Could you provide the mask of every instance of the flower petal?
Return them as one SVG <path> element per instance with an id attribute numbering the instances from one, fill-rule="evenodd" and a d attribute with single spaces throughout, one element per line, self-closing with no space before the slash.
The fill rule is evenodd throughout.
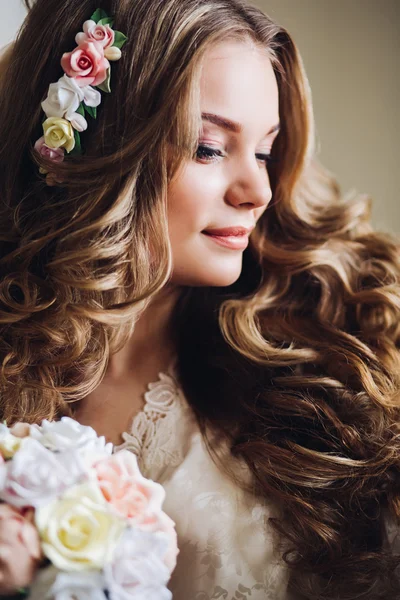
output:
<path id="1" fill-rule="evenodd" d="M 89 33 L 90 29 L 95 28 L 97 24 L 96 23 L 95 21 L 91 20 L 87 20 L 83 25 L 83 31 L 87 34 Z"/>
<path id="2" fill-rule="evenodd" d="M 75 112 L 76 113 L 73 113 L 69 119 L 73 128 L 79 132 L 81 132 L 86 130 L 88 126 L 86 119 L 80 114 Z"/>
<path id="3" fill-rule="evenodd" d="M 92 107 L 96 107 L 100 105 L 101 101 L 101 95 L 99 91 L 90 86 L 86 86 L 81 88 L 82 91 L 84 95 L 84 101 L 87 106 Z"/>
<path id="4" fill-rule="evenodd" d="M 120 49 L 118 47 L 112 46 L 105 49 L 104 55 L 108 60 L 112 61 L 116 61 L 120 59 L 122 54 Z"/>

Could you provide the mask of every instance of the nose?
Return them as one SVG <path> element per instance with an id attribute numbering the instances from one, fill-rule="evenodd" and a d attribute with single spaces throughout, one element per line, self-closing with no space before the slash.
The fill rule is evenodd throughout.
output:
<path id="1" fill-rule="evenodd" d="M 260 166 L 260 164 L 253 155 L 253 159 L 246 159 L 241 161 L 239 166 L 235 166 L 234 174 L 231 183 L 226 191 L 225 198 L 228 203 L 236 207 L 246 206 L 248 208 L 255 209 L 265 207 L 268 205 L 272 197 L 272 193 L 267 168 Z"/>

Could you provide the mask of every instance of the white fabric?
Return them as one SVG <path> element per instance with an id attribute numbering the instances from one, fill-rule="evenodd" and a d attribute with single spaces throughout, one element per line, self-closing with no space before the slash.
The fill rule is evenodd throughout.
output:
<path id="1" fill-rule="evenodd" d="M 163 510 L 176 522 L 180 552 L 177 566 L 172 576 L 169 586 L 175 600 L 290 600 L 286 590 L 288 574 L 276 548 L 276 535 L 268 523 L 269 516 L 278 516 L 278 512 L 265 503 L 261 503 L 240 488 L 215 465 L 207 451 L 193 414 L 177 382 L 175 372 L 159 374 L 159 381 L 149 384 L 149 390 L 145 395 L 145 407 L 134 419 L 131 431 L 123 434 L 124 443 L 115 450 L 126 448 L 136 453 L 143 475 L 162 484 L 167 492 Z"/>

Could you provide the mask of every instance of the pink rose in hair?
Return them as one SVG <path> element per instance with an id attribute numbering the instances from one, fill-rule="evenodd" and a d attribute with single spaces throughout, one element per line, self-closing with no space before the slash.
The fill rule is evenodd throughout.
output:
<path id="1" fill-rule="evenodd" d="M 86 41 L 93 41 L 97 42 L 102 45 L 104 49 L 108 48 L 113 45 L 115 38 L 115 33 L 109 25 L 98 25 L 95 21 L 91 20 L 87 20 L 83 26 L 83 32 L 77 33 L 75 40 L 78 45 L 80 45 Z"/>
<path id="2" fill-rule="evenodd" d="M 32 522 L 32 511 L 26 512 L 25 517 L 22 512 L 6 504 L 0 504 L 0 595 L 4 595 L 16 593 L 18 589 L 30 586 L 41 558 L 41 547 L 38 533 Z"/>
<path id="3" fill-rule="evenodd" d="M 102 45 L 95 41 L 84 41 L 73 51 L 68 53 L 64 53 L 61 60 L 61 65 L 67 75 L 72 78 L 75 78 L 76 83 L 81 87 L 89 85 L 95 86 L 99 85 L 105 81 L 107 76 L 107 71 L 111 64 L 104 55 L 104 49 Z"/>
<path id="4" fill-rule="evenodd" d="M 42 157 L 53 162 L 58 163 L 62 162 L 64 159 L 64 148 L 51 148 L 45 144 L 44 137 L 41 137 L 35 144 L 34 148 Z M 22 435 L 17 437 L 23 437 Z"/>

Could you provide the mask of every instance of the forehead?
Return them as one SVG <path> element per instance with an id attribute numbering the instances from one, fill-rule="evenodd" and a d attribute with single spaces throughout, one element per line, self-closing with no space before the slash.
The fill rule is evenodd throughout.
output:
<path id="1" fill-rule="evenodd" d="M 244 126 L 262 128 L 266 131 L 279 121 L 279 96 L 278 87 L 273 67 L 267 51 L 251 43 L 238 41 L 226 41 L 210 48 L 206 52 L 203 59 L 200 83 L 200 99 L 202 112 L 213 112 L 243 123 Z"/>

